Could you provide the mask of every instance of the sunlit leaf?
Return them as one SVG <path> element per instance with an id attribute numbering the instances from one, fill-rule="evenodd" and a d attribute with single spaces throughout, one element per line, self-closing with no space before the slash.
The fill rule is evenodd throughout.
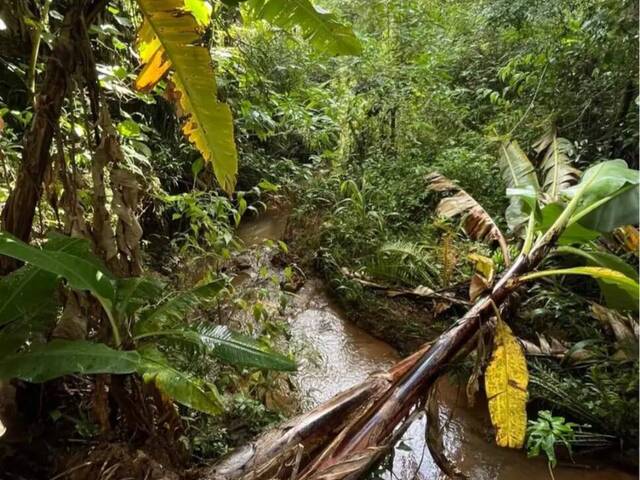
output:
<path id="1" fill-rule="evenodd" d="M 618 293 L 613 303 L 623 302 L 623 304 L 637 310 L 640 299 L 640 286 L 636 280 L 627 276 L 622 272 L 608 268 L 591 266 L 562 269 L 546 270 L 525 275 L 519 278 L 523 281 L 549 276 L 566 275 L 584 275 L 589 276 L 603 283 L 608 286 L 616 287 Z"/>
<path id="2" fill-rule="evenodd" d="M 350 28 L 340 23 L 333 14 L 318 9 L 308 0 L 249 0 L 247 4 L 253 15 L 273 23 L 287 30 L 297 27 L 301 29 L 303 35 L 316 49 L 331 55 L 359 55 L 362 50 L 361 44 Z"/>
<path id="3" fill-rule="evenodd" d="M 223 410 L 223 400 L 214 385 L 174 368 L 159 350 L 150 346 L 140 350 L 141 360 L 138 366 L 138 371 L 142 376 L 145 382 L 153 382 L 159 390 L 177 402 L 194 409 L 211 414 L 220 414 Z"/>
<path id="4" fill-rule="evenodd" d="M 638 273 L 634 268 L 619 257 L 610 253 L 601 251 L 591 251 L 568 247 L 560 247 L 557 252 L 572 254 L 584 258 L 589 266 L 597 267 L 601 267 L 622 273 L 630 279 L 634 281 L 638 278 Z M 633 295 L 629 295 L 618 285 L 596 278 L 602 292 L 609 307 L 623 310 L 627 309 L 634 310 L 638 310 L 638 303 Z"/>
<path id="5" fill-rule="evenodd" d="M 167 95 L 178 107 L 179 113 L 183 120 L 183 132 L 199 151 L 205 160 L 211 162 L 217 179 L 221 187 L 230 194 L 235 186 L 237 171 L 237 157 L 231 112 L 227 104 L 218 102 L 215 75 L 208 49 L 200 44 L 202 26 L 208 22 L 209 11 L 203 0 L 191 0 L 187 6 L 191 14 L 185 14 L 183 0 L 138 0 L 144 19 L 138 38 L 137 46 L 143 67 L 135 82 L 136 90 L 149 91 L 173 69 L 172 84 Z"/>

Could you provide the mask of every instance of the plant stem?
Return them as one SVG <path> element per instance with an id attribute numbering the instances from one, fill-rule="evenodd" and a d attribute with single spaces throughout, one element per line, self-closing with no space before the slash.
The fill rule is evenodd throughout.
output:
<path id="1" fill-rule="evenodd" d="M 533 210 L 530 215 L 528 225 L 527 227 L 525 240 L 522 249 L 522 254 L 528 255 L 531 250 L 533 243 L 534 236 L 535 230 L 535 210 Z"/>
<path id="2" fill-rule="evenodd" d="M 35 88 L 37 64 L 42 37 L 42 33 L 46 29 L 48 22 L 49 11 L 52 0 L 45 0 L 42 9 L 40 24 L 39 24 L 34 33 L 33 40 L 33 45 L 29 65 L 27 81 L 27 84 L 32 101 L 35 101 Z"/>
<path id="3" fill-rule="evenodd" d="M 133 337 L 133 340 L 138 340 L 149 337 L 154 336 L 168 336 L 175 335 L 184 334 L 184 330 L 163 330 L 161 331 L 157 331 L 145 333 L 138 335 Z"/>
<path id="4" fill-rule="evenodd" d="M 115 345 L 119 349 L 122 343 L 120 334 L 118 326 L 116 321 L 110 309 L 105 306 L 103 302 L 101 302 L 106 313 L 108 317 L 112 331 L 113 336 Z"/>

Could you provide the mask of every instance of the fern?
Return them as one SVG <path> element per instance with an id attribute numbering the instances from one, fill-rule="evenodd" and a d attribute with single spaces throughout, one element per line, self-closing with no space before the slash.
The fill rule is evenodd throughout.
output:
<path id="1" fill-rule="evenodd" d="M 368 260 L 365 269 L 369 276 L 413 287 L 420 285 L 434 287 L 434 279 L 438 274 L 433 265 L 433 259 L 424 247 L 415 243 L 399 241 L 385 243 L 373 257 Z"/>

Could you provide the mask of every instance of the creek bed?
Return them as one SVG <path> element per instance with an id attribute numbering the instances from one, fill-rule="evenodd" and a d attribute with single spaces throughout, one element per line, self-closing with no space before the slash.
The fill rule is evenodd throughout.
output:
<path id="1" fill-rule="evenodd" d="M 302 356 L 298 358 L 299 369 L 292 379 L 299 392 L 303 410 L 309 410 L 340 392 L 366 379 L 371 373 L 387 369 L 401 358 L 395 349 L 351 323 L 328 296 L 320 279 L 310 278 L 296 295 L 296 312 L 288 318 L 293 343 L 304 345 Z M 437 415 L 441 426 L 442 454 L 470 480 L 521 480 L 526 476 L 527 480 L 546 480 L 550 478 L 546 462 L 543 458 L 527 459 L 524 452 L 500 448 L 494 444 L 485 399 L 478 396 L 475 407 L 468 406 L 463 388 L 456 386 L 446 377 L 437 382 L 432 413 Z M 392 466 L 380 475 L 386 480 L 445 480 L 449 478 L 437 465 L 425 443 L 426 419 L 424 413 L 412 423 L 394 449 Z M 283 237 L 286 225 L 286 216 L 280 212 L 269 211 L 258 218 L 241 226 L 237 233 L 247 246 L 254 246 L 265 240 L 279 240 Z M 555 480 L 631 480 L 638 477 L 611 468 L 595 469 L 590 465 L 560 465 L 554 471 Z"/>

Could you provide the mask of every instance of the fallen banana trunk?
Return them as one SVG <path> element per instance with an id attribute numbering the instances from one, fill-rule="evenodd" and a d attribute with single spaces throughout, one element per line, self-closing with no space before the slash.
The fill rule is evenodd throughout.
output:
<path id="1" fill-rule="evenodd" d="M 258 479 L 315 480 L 351 480 L 361 477 L 392 446 L 417 404 L 424 399 L 429 388 L 450 362 L 472 338 L 483 322 L 492 315 L 496 307 L 504 303 L 518 286 L 518 277 L 534 269 L 546 255 L 565 225 L 571 211 L 568 207 L 563 215 L 535 244 L 528 253 L 521 254 L 488 294 L 481 297 L 470 310 L 431 345 L 399 363 L 385 375 L 376 375 L 306 414 L 293 419 L 283 426 L 260 437 L 255 443 L 232 454 L 213 467 L 205 478 L 209 480 Z"/>
<path id="2" fill-rule="evenodd" d="M 302 464 L 308 463 L 310 455 L 328 443 L 355 418 L 359 418 L 396 383 L 409 371 L 428 349 L 430 345 L 426 345 L 413 354 L 394 365 L 389 371 L 372 374 L 367 380 L 343 392 L 311 411 L 293 418 L 282 425 L 265 433 L 255 441 L 234 451 L 215 465 L 211 469 L 203 478 L 214 480 L 292 478 L 290 473 Z"/>

